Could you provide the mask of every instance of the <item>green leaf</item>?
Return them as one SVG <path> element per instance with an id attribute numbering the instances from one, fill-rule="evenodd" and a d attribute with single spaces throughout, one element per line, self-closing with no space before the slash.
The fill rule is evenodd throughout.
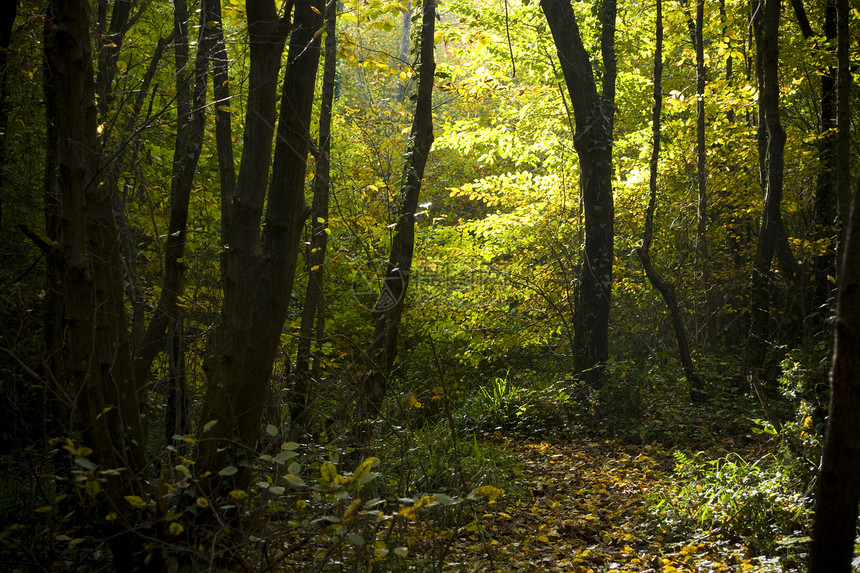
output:
<path id="1" fill-rule="evenodd" d="M 81 457 L 77 457 L 74 461 L 76 465 L 77 465 L 87 470 L 91 471 L 96 469 L 96 464 L 86 458 Z"/>
<path id="2" fill-rule="evenodd" d="M 285 450 L 280 452 L 272 458 L 274 462 L 278 463 L 279 465 L 283 465 L 289 460 L 293 458 L 297 457 L 297 453 L 293 451 L 287 451 Z"/>
<path id="3" fill-rule="evenodd" d="M 224 468 L 217 473 L 223 477 L 227 477 L 232 476 L 239 472 L 237 467 L 231 465 Z"/>
<path id="4" fill-rule="evenodd" d="M 347 538 L 349 542 L 358 547 L 365 545 L 365 540 L 363 536 L 357 533 L 351 532 L 347 534 Z"/>
<path id="5" fill-rule="evenodd" d="M 85 485 L 85 489 L 87 493 L 90 497 L 96 497 L 101 490 L 99 482 L 95 480 L 88 480 Z"/>

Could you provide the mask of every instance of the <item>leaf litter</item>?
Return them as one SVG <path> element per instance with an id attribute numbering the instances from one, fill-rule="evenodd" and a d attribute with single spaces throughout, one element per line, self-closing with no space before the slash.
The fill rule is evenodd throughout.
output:
<path id="1" fill-rule="evenodd" d="M 595 573 L 608 571 L 648 573 L 778 571 L 776 564 L 768 559 L 756 556 L 743 544 L 710 537 L 703 530 L 692 530 L 684 537 L 660 523 L 651 510 L 647 496 L 663 486 L 661 482 L 669 477 L 674 466 L 672 452 L 657 445 L 633 446 L 612 440 L 579 442 L 575 444 L 527 443 L 507 439 L 502 445 L 519 459 L 518 474 L 513 481 L 516 490 L 495 501 L 481 505 L 474 521 L 462 529 L 450 549 L 444 567 L 445 571 L 521 571 Z"/>

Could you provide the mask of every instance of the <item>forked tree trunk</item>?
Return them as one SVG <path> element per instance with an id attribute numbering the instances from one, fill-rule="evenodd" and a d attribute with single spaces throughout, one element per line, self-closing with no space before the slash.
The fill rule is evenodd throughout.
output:
<path id="1" fill-rule="evenodd" d="M 287 66 L 285 72 L 270 186 L 266 185 L 272 148 L 278 68 L 288 21 L 279 19 L 272 2 L 248 2 L 249 31 L 251 35 L 251 81 L 242 160 L 234 196 L 225 197 L 222 264 L 224 295 L 221 324 L 216 334 L 215 353 L 202 414 L 203 428 L 199 443 L 199 470 L 216 473 L 230 464 L 241 469 L 232 477 L 214 479 L 209 487 L 218 492 L 246 488 L 251 475 L 241 461 L 254 454 L 273 364 L 277 353 L 295 273 L 300 233 L 308 213 L 304 200 L 304 184 L 310 137 L 310 120 L 319 55 L 319 41 L 324 5 L 320 0 L 299 0 L 295 5 Z M 264 203 L 266 207 L 265 225 L 260 233 Z"/>
<path id="2" fill-rule="evenodd" d="M 224 292 L 220 323 L 214 337 L 210 370 L 201 415 L 201 427 L 198 445 L 198 471 L 216 473 L 244 454 L 242 445 L 256 441 L 257 428 L 252 429 L 253 436 L 238 433 L 237 424 L 245 413 L 234 404 L 243 381 L 246 354 L 250 340 L 252 305 L 263 264 L 260 241 L 260 227 L 267 185 L 275 126 L 278 79 L 281 58 L 290 24 L 288 12 L 284 19 L 278 16 L 274 4 L 265 0 L 249 0 L 246 5 L 250 51 L 248 96 L 240 172 L 233 195 L 225 195 L 222 191 L 222 233 L 221 272 Z M 253 381 L 262 404 L 268 383 L 267 379 Z M 208 484 L 214 493 L 222 486 L 217 482 Z M 218 144 L 233 144 L 219 139 Z"/>
<path id="3" fill-rule="evenodd" d="M 552 34 L 574 112 L 576 130 L 573 143 L 580 161 L 580 185 L 585 216 L 585 244 L 576 321 L 576 367 L 591 386 L 601 386 L 604 376 L 604 364 L 609 358 L 609 321 L 614 255 L 614 208 L 612 182 L 612 160 L 616 67 L 615 44 L 616 0 L 603 0 L 598 10 L 601 27 L 602 79 L 602 93 L 598 93 L 590 55 L 584 46 L 570 0 L 541 0 L 541 5 Z"/>

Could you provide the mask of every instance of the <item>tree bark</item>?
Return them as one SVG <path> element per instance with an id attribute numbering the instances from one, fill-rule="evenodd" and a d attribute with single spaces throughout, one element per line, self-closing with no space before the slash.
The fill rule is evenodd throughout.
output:
<path id="1" fill-rule="evenodd" d="M 251 79 L 243 155 L 235 192 L 223 209 L 228 221 L 223 233 L 222 275 L 225 282 L 221 324 L 216 335 L 216 349 L 202 415 L 203 422 L 217 422 L 201 435 L 198 466 L 214 473 L 231 464 L 242 470 L 228 480 L 215 479 L 217 491 L 246 487 L 251 474 L 240 461 L 254 454 L 260 422 L 294 280 L 299 238 L 308 211 L 304 203 L 304 185 L 307 155 L 310 143 L 309 127 L 319 55 L 319 41 L 324 5 L 320 0 L 296 1 L 288 59 L 284 77 L 279 120 L 263 230 L 260 234 L 274 124 L 277 75 L 287 21 L 279 20 L 271 2 L 249 2 L 248 14 L 251 37 Z"/>
<path id="2" fill-rule="evenodd" d="M 670 313 L 679 351 L 679 356 L 689 387 L 690 401 L 699 402 L 704 399 L 703 384 L 695 369 L 692 361 L 686 332 L 677 300 L 676 290 L 673 285 L 665 281 L 654 267 L 650 257 L 650 248 L 653 236 L 653 221 L 657 203 L 658 171 L 661 142 L 662 80 L 663 63 L 662 58 L 663 36 L 662 0 L 657 0 L 656 7 L 654 73 L 652 124 L 652 149 L 649 166 L 649 199 L 646 211 L 642 244 L 637 248 L 637 252 L 649 281 L 661 294 Z"/>
<path id="3" fill-rule="evenodd" d="M 574 144 L 580 163 L 580 182 L 585 220 L 584 262 L 581 274 L 575 336 L 577 343 L 576 367 L 588 383 L 596 387 L 601 385 L 604 377 L 603 365 L 609 358 L 609 321 L 614 255 L 614 210 L 612 180 L 612 160 L 616 65 L 614 42 L 616 11 L 616 0 L 604 0 L 599 9 L 603 68 L 602 93 L 598 93 L 589 54 L 583 44 L 574 12 L 569 0 L 542 0 L 541 5 L 553 36 L 573 109 L 576 128 Z"/>
<path id="4" fill-rule="evenodd" d="M 99 165 L 94 73 L 90 46 L 88 1 L 80 0 L 52 0 L 46 12 L 44 41 L 45 91 L 50 104 L 47 117 L 52 145 L 46 151 L 47 190 L 56 195 L 48 223 L 55 226 L 56 238 L 48 253 L 57 263 L 63 312 L 66 353 L 62 371 L 67 375 L 78 429 L 83 437 L 82 445 L 93 449 L 91 461 L 104 470 L 121 468 L 116 475 L 107 477 L 97 501 L 103 513 L 114 512 L 118 518 L 111 527 L 114 565 L 119 569 L 129 568 L 137 557 L 133 555 L 136 546 L 123 496 L 140 494 L 139 476 L 145 465 L 145 443 L 132 374 L 129 338 L 125 318 L 120 259 L 109 193 L 99 179 Z"/>
<path id="5" fill-rule="evenodd" d="M 5 192 L 5 186 L 7 163 L 8 110 L 6 106 L 6 85 L 8 73 L 9 47 L 11 43 L 12 30 L 17 13 L 17 0 L 11 0 L 6 2 L 0 10 L 0 229 L 3 224 L 3 199 Z"/>
<path id="6" fill-rule="evenodd" d="M 432 119 L 432 97 L 435 68 L 434 44 L 436 9 L 436 0 L 423 0 L 418 79 L 418 95 L 410 133 L 408 149 L 401 180 L 398 215 L 382 290 L 374 308 L 375 317 L 374 336 L 367 352 L 368 365 L 357 400 L 359 421 L 378 416 L 387 389 L 388 379 L 396 357 L 398 333 L 410 278 L 414 247 L 414 217 L 416 212 L 427 159 L 434 139 Z"/>
<path id="7" fill-rule="evenodd" d="M 306 261 L 308 280 L 302 314 L 293 386 L 289 400 L 290 406 L 290 440 L 297 441 L 309 422 L 308 395 L 312 374 L 311 370 L 312 348 L 315 342 L 319 345 L 324 332 L 324 269 L 328 236 L 331 132 L 332 112 L 337 66 L 337 39 L 336 34 L 337 8 L 336 2 L 330 2 L 326 15 L 326 36 L 324 70 L 322 86 L 318 144 L 315 168 L 313 201 L 311 216 L 311 237 Z"/>
<path id="8" fill-rule="evenodd" d="M 815 508 L 815 516 L 809 573 L 850 573 L 852 569 L 858 507 L 860 503 L 860 399 L 860 199 L 860 170 L 855 185 L 853 209 L 845 245 L 839 284 L 835 333 L 835 346 L 831 376 L 831 394 L 827 427 Z"/>
<path id="9" fill-rule="evenodd" d="M 837 36 L 837 82 L 836 86 L 837 96 L 835 154 L 836 152 L 836 189 L 839 235 L 837 241 L 837 258 L 841 261 L 841 250 L 849 219 L 849 211 L 851 199 L 850 163 L 851 127 L 850 102 L 852 81 L 849 22 L 851 17 L 849 0 L 835 0 Z"/>
<path id="10" fill-rule="evenodd" d="M 143 386 L 148 376 L 155 358 L 160 351 L 165 349 L 164 338 L 173 317 L 177 301 L 182 292 L 182 283 L 185 271 L 184 260 L 190 197 L 203 144 L 206 113 L 206 95 L 209 54 L 214 42 L 213 36 L 214 28 L 207 25 L 213 19 L 213 4 L 220 4 L 219 0 L 204 0 L 200 17 L 200 34 L 193 72 L 193 88 L 188 69 L 190 64 L 188 26 L 189 17 L 185 0 L 175 0 L 174 5 L 174 38 L 176 69 L 177 112 L 178 128 L 176 134 L 171 182 L 170 215 L 164 249 L 164 271 L 158 303 L 141 341 L 135 349 L 135 377 L 139 386 Z"/>
<path id="11" fill-rule="evenodd" d="M 775 254 L 789 280 L 795 281 L 799 275 L 798 265 L 791 252 L 781 214 L 784 173 L 784 150 L 786 135 L 780 120 L 778 62 L 779 58 L 778 41 L 781 0 L 769 0 L 764 4 L 760 31 L 757 35 L 757 66 L 760 70 L 759 81 L 759 116 L 764 125 L 759 127 L 759 147 L 763 188 L 765 192 L 764 207 L 757 248 L 753 264 L 751 284 L 751 314 L 749 367 L 752 371 L 760 369 L 764 361 L 765 350 L 770 341 L 771 318 L 770 297 L 772 287 L 771 266 Z"/>

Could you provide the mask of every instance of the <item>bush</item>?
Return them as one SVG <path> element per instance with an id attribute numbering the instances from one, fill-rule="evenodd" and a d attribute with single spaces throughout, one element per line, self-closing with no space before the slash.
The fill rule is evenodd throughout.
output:
<path id="1" fill-rule="evenodd" d="M 784 565 L 798 564 L 811 524 L 811 501 L 803 492 L 803 481 L 791 466 L 784 465 L 774 456 L 768 455 L 751 462 L 734 453 L 712 460 L 703 452 L 690 455 L 676 451 L 674 474 L 664 482 L 660 491 L 652 494 L 649 505 L 661 528 L 669 537 L 685 535 L 692 527 L 712 539 L 716 537 L 745 544 L 753 555 L 781 556 Z"/>

